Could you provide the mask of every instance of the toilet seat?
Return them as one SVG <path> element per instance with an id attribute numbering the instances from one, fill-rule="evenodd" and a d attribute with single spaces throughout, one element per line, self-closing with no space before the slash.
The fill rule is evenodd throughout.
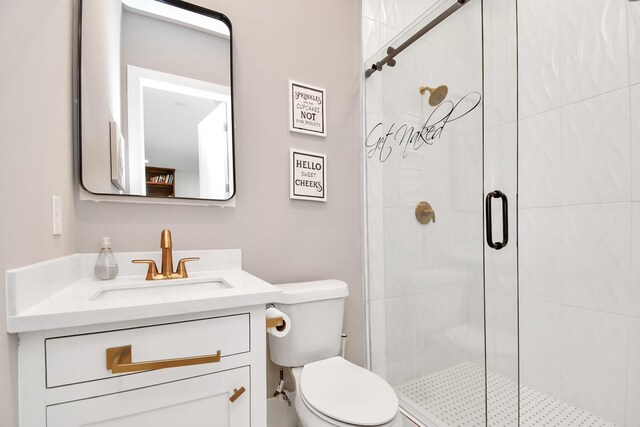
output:
<path id="1" fill-rule="evenodd" d="M 396 394 L 392 387 L 376 374 L 353 364 L 340 357 L 334 357 L 329 359 L 311 363 L 304 366 L 300 375 L 299 388 L 300 398 L 307 407 L 318 416 L 337 425 L 354 426 L 386 426 L 398 416 L 398 402 Z"/>

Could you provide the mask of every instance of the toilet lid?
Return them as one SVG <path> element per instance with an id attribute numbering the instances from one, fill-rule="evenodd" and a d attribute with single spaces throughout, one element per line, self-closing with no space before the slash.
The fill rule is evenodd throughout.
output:
<path id="1" fill-rule="evenodd" d="M 366 426 L 374 426 L 384 424 L 392 420 L 396 416 L 398 409 L 398 400 L 395 392 L 388 383 L 374 373 L 353 364 L 340 357 L 334 357 L 324 360 L 308 364 L 303 367 L 300 382 L 300 390 L 306 402 L 320 413 L 326 416 L 345 423 Z"/>

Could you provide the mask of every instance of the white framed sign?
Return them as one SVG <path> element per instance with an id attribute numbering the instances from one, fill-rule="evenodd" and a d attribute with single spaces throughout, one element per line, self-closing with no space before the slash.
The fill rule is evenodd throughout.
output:
<path id="1" fill-rule="evenodd" d="M 289 127 L 290 131 L 298 132 L 318 136 L 326 137 L 326 93 L 325 89 L 290 80 L 289 85 L 290 112 Z"/>
<path id="2" fill-rule="evenodd" d="M 326 155 L 322 154 L 308 152 L 295 149 L 290 149 L 290 198 L 295 199 L 327 202 L 326 171 Z"/>

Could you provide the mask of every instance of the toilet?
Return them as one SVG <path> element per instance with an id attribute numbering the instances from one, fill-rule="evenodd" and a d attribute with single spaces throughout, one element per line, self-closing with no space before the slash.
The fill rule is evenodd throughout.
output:
<path id="1" fill-rule="evenodd" d="M 294 403 L 300 424 L 304 427 L 323 427 L 336 426 L 345 427 L 362 426 L 401 427 L 402 423 L 396 393 L 386 381 L 372 372 L 351 363 L 340 357 L 344 302 L 348 294 L 347 284 L 338 280 L 325 280 L 277 285 L 283 292 L 282 302 L 274 306 L 290 317 L 290 332 L 284 337 L 269 336 L 271 360 L 279 366 L 291 368 L 296 388 Z"/>

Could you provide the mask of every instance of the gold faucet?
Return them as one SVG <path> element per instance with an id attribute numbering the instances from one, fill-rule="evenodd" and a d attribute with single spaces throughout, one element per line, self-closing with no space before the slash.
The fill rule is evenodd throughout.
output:
<path id="1" fill-rule="evenodd" d="M 189 261 L 195 261 L 199 260 L 199 257 L 192 257 L 184 258 L 179 260 L 177 270 L 173 272 L 172 246 L 171 231 L 167 229 L 164 229 L 161 234 L 161 240 L 160 244 L 162 251 L 161 271 L 159 274 L 155 261 L 151 260 L 132 260 L 132 263 L 148 264 L 149 265 L 146 277 L 146 280 L 159 280 L 183 278 L 187 278 L 188 274 L 186 268 L 185 263 Z"/>

